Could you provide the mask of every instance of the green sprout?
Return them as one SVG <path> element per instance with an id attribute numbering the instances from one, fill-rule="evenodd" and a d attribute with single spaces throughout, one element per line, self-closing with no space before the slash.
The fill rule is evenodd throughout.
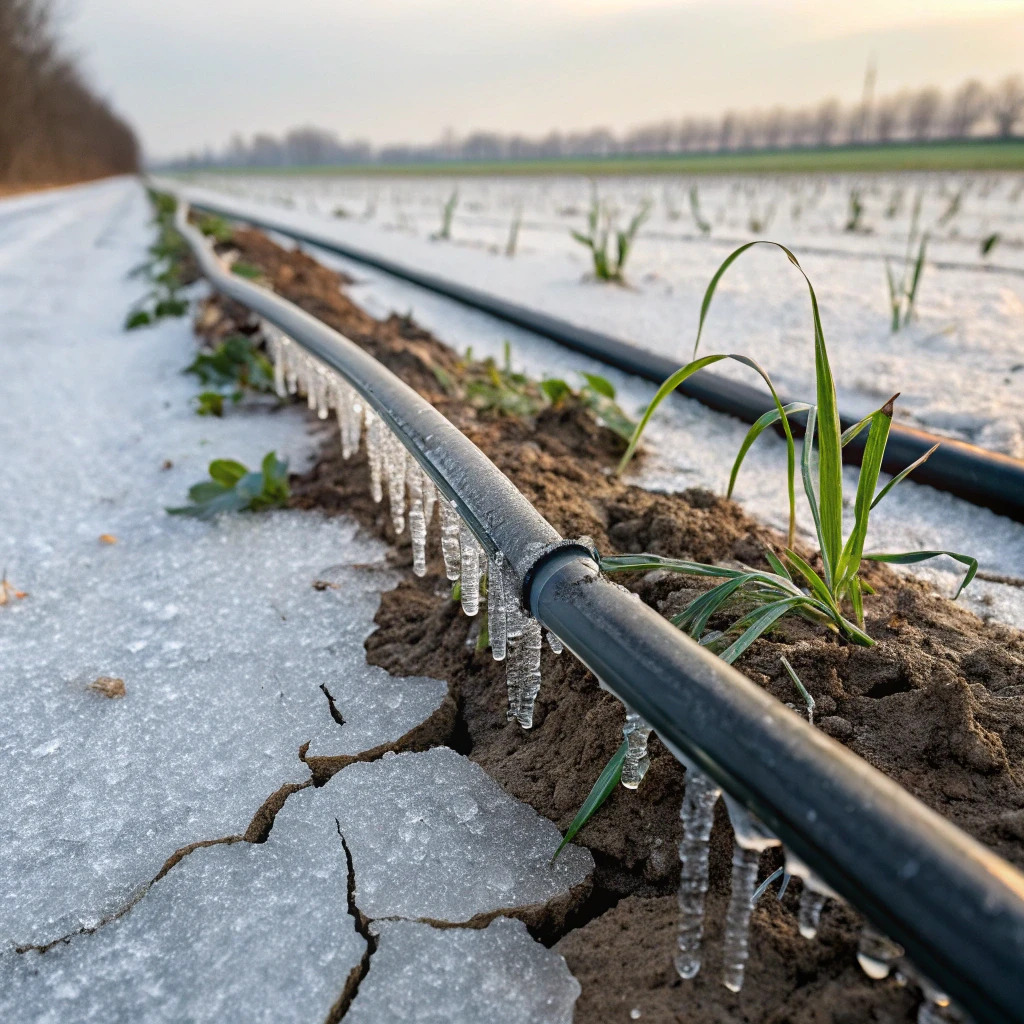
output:
<path id="1" fill-rule="evenodd" d="M 715 273 L 704 295 L 694 350 L 696 356 L 710 304 L 722 275 L 743 252 L 760 243 L 780 248 L 805 279 L 810 298 L 815 344 L 816 404 L 798 403 L 783 406 L 768 375 L 751 359 L 737 355 L 713 355 L 695 359 L 665 380 L 640 420 L 617 470 L 621 473 L 628 464 L 653 413 L 661 402 L 692 374 L 718 360 L 732 358 L 756 370 L 769 386 L 775 405 L 750 428 L 735 459 L 729 482 L 730 496 L 742 462 L 753 443 L 767 427 L 780 422 L 785 434 L 788 460 L 789 538 L 781 558 L 770 550 L 764 553 L 771 571 L 715 566 L 646 554 L 613 555 L 600 561 L 607 573 L 644 571 L 655 568 L 723 580 L 671 620 L 697 639 L 723 647 L 719 656 L 730 662 L 785 615 L 796 614 L 826 626 L 853 643 L 869 646 L 875 642 L 864 630 L 863 595 L 873 591 L 860 574 L 863 560 L 907 564 L 947 554 L 968 568 L 956 596 L 970 583 L 979 568 L 975 558 L 950 551 L 865 554 L 870 514 L 890 491 L 934 452 L 934 447 L 876 491 L 897 395 L 845 432 L 841 431 L 835 389 L 814 287 L 792 252 L 778 243 L 750 242 L 732 252 Z M 803 488 L 815 527 L 821 563 L 820 572 L 795 551 L 795 444 L 788 417 L 799 411 L 807 414 L 800 466 Z M 843 539 L 842 448 L 868 430 L 859 473 L 852 531 Z M 744 600 L 746 607 L 727 629 L 710 638 L 703 637 L 710 619 L 733 599 Z"/>
<path id="2" fill-rule="evenodd" d="M 188 492 L 191 504 L 181 507 L 167 509 L 168 513 L 204 519 L 210 518 L 222 512 L 259 511 L 284 505 L 289 497 L 287 463 L 278 459 L 275 452 L 270 452 L 263 458 L 260 471 L 250 471 L 240 462 L 224 459 L 212 461 L 209 466 L 209 479 L 193 485 Z"/>
<path id="3" fill-rule="evenodd" d="M 695 225 L 703 236 L 711 235 L 712 225 L 703 215 L 700 208 L 697 184 L 693 184 L 689 191 L 689 199 L 691 212 Z"/>
<path id="4" fill-rule="evenodd" d="M 442 220 L 440 229 L 433 237 L 437 240 L 450 240 L 452 224 L 459 197 L 458 189 L 454 188 L 448 199 L 442 206 Z"/>
<path id="5" fill-rule="evenodd" d="M 586 232 L 571 231 L 572 238 L 590 250 L 595 279 L 608 282 L 623 283 L 625 265 L 637 234 L 651 212 L 651 201 L 643 200 L 625 230 L 618 230 L 615 226 L 615 214 L 600 200 L 595 186 L 592 191 L 592 197 Z M 609 249 L 613 234 L 615 239 L 615 252 L 611 253 Z"/>

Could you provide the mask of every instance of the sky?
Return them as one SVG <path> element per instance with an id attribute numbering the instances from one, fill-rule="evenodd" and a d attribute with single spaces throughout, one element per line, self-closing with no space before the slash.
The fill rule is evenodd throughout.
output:
<path id="1" fill-rule="evenodd" d="M 1024 0 L 731 0 L 251 0 L 62 0 L 60 23 L 67 45 L 80 56 L 91 82 L 135 127 L 151 160 L 226 143 L 233 133 L 282 132 L 292 126 L 312 124 L 373 143 L 434 141 L 448 128 L 460 136 L 478 128 L 529 134 L 603 126 L 618 130 L 646 122 L 782 105 L 813 105 L 831 96 L 850 102 L 859 97 L 868 60 L 878 64 L 878 94 L 931 84 L 950 89 L 973 76 L 992 84 L 1009 73 L 1024 72 Z"/>

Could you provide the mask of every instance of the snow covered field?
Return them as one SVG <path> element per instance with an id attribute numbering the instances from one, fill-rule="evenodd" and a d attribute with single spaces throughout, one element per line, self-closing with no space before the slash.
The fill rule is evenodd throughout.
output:
<path id="1" fill-rule="evenodd" d="M 333 224 L 344 240 L 471 284 L 684 361 L 693 348 L 700 298 L 717 265 L 735 246 L 759 237 L 790 245 L 808 271 L 820 301 L 843 408 L 868 411 L 899 391 L 898 415 L 920 426 L 1024 458 L 1024 175 L 905 174 L 897 176 L 674 178 L 611 178 L 598 182 L 599 198 L 618 211 L 621 227 L 646 199 L 652 212 L 633 247 L 627 269 L 628 289 L 586 281 L 589 253 L 570 238 L 570 229 L 585 230 L 592 186 L 583 178 L 356 179 L 344 176 L 202 176 L 194 184 L 289 212 L 299 223 Z M 763 247 L 744 256 L 722 281 L 705 334 L 703 351 L 739 351 L 757 358 L 790 397 L 803 398 L 814 375 L 807 289 L 781 252 Z M 902 276 L 913 209 L 920 195 L 919 226 L 930 238 L 914 323 L 892 336 L 884 255 Z M 458 199 L 449 243 L 430 240 L 441 226 L 441 207 L 457 185 Z M 512 222 L 521 210 L 522 221 L 515 258 L 503 255 Z M 698 231 L 690 204 L 690 184 L 697 189 L 699 216 L 711 225 L 707 238 Z M 846 231 L 853 193 L 864 208 L 855 231 Z M 981 255 L 981 242 L 999 236 L 988 256 Z"/>
<path id="2" fill-rule="evenodd" d="M 793 244 L 818 292 L 841 400 L 846 408 L 868 410 L 899 390 L 904 418 L 931 429 L 1024 457 L 1024 210 L 1019 177 L 908 175 L 898 179 L 702 179 L 699 188 L 706 211 L 723 210 L 725 222 L 707 240 L 696 236 L 683 185 L 662 179 L 601 181 L 599 188 L 628 214 L 643 197 L 673 190 L 682 215 L 674 221 L 661 200 L 636 244 L 628 289 L 588 281 L 585 251 L 569 238 L 569 227 L 583 227 L 590 186 L 583 179 L 469 179 L 459 182 L 460 203 L 449 242 L 430 240 L 453 184 L 444 181 L 228 176 L 189 185 L 194 193 L 272 211 L 286 221 L 333 233 L 339 240 L 445 275 L 686 360 L 691 352 L 701 296 L 714 269 L 734 245 L 751 238 L 741 227 L 757 203 L 785 194 L 766 236 Z M 766 248 L 746 255 L 726 276 L 713 306 L 702 351 L 739 351 L 756 357 L 792 397 L 813 395 L 813 351 L 806 287 L 781 253 Z M 530 334 L 349 261 L 319 251 L 317 258 L 346 270 L 356 281 L 351 295 L 376 315 L 408 311 L 450 345 L 500 357 L 505 340 L 512 343 L 513 363 L 535 375 L 577 379 L 577 371 L 600 372 L 613 381 L 626 408 L 636 411 L 649 402 L 655 388 Z M 908 481 L 895 490 L 873 514 L 870 551 L 942 549 L 971 553 L 986 571 L 1024 579 L 1024 525 Z M 648 431 L 650 456 L 634 473 L 647 487 L 676 488 L 699 485 L 721 491 L 747 427 L 685 399 L 663 404 Z M 943 238 L 929 249 L 933 256 L 959 266 L 926 267 L 918 320 L 894 337 L 889 331 L 884 264 L 877 254 L 901 250 L 916 192 L 923 193 L 921 222 Z M 776 526 L 785 527 L 785 447 L 766 434 L 748 458 L 735 494 L 748 510 Z M 976 580 L 961 599 L 981 616 L 1024 627 L 1024 588 Z M 842 231 L 850 188 L 861 187 L 871 236 Z M 946 561 L 913 568 L 948 594 L 954 593 L 963 570 Z M 524 220 L 517 256 L 500 254 L 515 203 L 522 202 Z M 1002 238 L 987 261 L 980 256 L 978 239 L 999 229 Z M 940 230 L 934 227 L 961 191 L 960 210 Z M 791 189 L 807 207 L 794 225 Z M 902 191 L 900 213 L 888 220 L 885 208 Z M 848 498 L 856 491 L 856 470 L 846 476 Z M 808 537 L 811 524 L 806 514 L 800 523 Z"/>
<path id="3" fill-rule="evenodd" d="M 118 180 L 0 202 L 0 430 L 5 467 L 0 483 L 0 567 L 21 592 L 0 606 L 0 1015 L 4 1022 L 111 1020 L 323 1021 L 361 964 L 369 981 L 352 1006 L 367 1020 L 469 1020 L 485 982 L 514 992 L 506 1019 L 528 1024 L 569 1019 L 579 988 L 559 956 L 538 945 L 519 922 L 500 921 L 481 931 L 438 931 L 404 921 L 406 913 L 453 921 L 543 902 L 584 881 L 593 865 L 588 852 L 572 847 L 553 870 L 545 864 L 559 838 L 555 825 L 510 798 L 467 759 L 446 749 L 355 763 L 315 790 L 298 751 L 353 755 L 398 742 L 440 707 L 448 687 L 430 678 L 398 679 L 366 664 L 363 649 L 383 587 L 392 584 L 382 544 L 361 534 L 353 521 L 294 512 L 229 516 L 211 524 L 167 516 L 215 457 L 233 457 L 253 466 L 271 448 L 299 468 L 312 452 L 302 412 L 237 409 L 222 420 L 194 414 L 195 383 L 181 372 L 196 350 L 188 319 L 125 333 L 124 316 L 146 285 L 128 276 L 152 239 L 150 208 L 137 181 Z M 369 917 L 388 916 L 377 965 L 349 903 L 349 887 Z M 409 803 L 426 779 L 459 797 L 453 804 Z M 444 986 L 443 1019 L 420 992 Z M 310 583 L 329 566 L 337 589 L 315 590 Z M 346 722 L 337 725 L 320 684 L 327 685 Z M 475 975 L 452 972 L 467 957 L 476 959 Z M 351 835 L 352 879 L 339 833 Z M 511 984 L 522 974 L 535 980 L 531 988 Z"/>

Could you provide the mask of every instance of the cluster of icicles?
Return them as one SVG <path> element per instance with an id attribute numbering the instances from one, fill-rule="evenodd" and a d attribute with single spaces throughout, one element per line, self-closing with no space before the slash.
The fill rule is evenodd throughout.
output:
<path id="1" fill-rule="evenodd" d="M 686 786 L 681 811 L 684 832 L 679 845 L 681 868 L 678 896 L 679 915 L 675 966 L 682 980 L 693 979 L 701 969 L 706 895 L 708 891 L 710 840 L 715 808 L 720 797 L 724 799 L 734 834 L 730 899 L 727 911 L 722 948 L 722 982 L 732 993 L 741 991 L 749 952 L 749 928 L 757 896 L 759 867 L 762 851 L 783 845 L 759 821 L 692 764 L 686 763 Z M 904 949 L 866 924 L 859 939 L 858 961 L 865 974 L 877 981 L 892 975 L 899 984 L 915 981 L 925 995 L 918 1012 L 917 1024 L 963 1024 L 965 1018 L 945 994 L 916 972 L 903 959 Z M 790 876 L 803 880 L 798 911 L 798 931 L 807 940 L 816 938 L 822 909 L 828 899 L 840 897 L 792 854 L 785 850 L 784 888 Z M 636 789 L 648 767 L 647 743 L 652 730 L 641 717 L 628 708 L 623 732 L 628 745 L 622 773 L 622 785 Z M 808 710 L 808 718 L 813 725 L 813 709 Z"/>
<path id="2" fill-rule="evenodd" d="M 404 444 L 349 383 L 270 324 L 264 323 L 262 328 L 273 363 L 275 390 L 280 397 L 304 393 L 310 408 L 323 420 L 334 410 L 339 426 L 343 458 L 349 459 L 364 441 L 369 467 L 372 499 L 379 504 L 387 493 L 394 533 L 401 534 L 408 524 L 414 574 L 425 576 L 428 531 L 438 509 L 442 555 L 448 580 L 459 583 L 461 607 L 468 616 L 476 616 L 485 593 L 490 647 L 495 661 L 505 661 L 508 696 L 508 720 L 516 720 L 524 730 L 532 727 L 535 700 L 540 689 L 542 625 L 520 607 L 521 584 L 499 551 L 489 557 L 454 505 L 444 498 Z M 554 653 L 561 654 L 563 647 L 558 638 L 548 631 L 547 642 Z"/>

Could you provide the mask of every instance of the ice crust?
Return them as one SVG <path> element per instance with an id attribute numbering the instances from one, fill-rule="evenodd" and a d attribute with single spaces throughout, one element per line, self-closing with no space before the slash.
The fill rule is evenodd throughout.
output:
<path id="1" fill-rule="evenodd" d="M 373 928 L 379 932 L 379 946 L 345 1020 L 351 1024 L 475 1024 L 496 1019 L 505 1024 L 572 1024 L 574 1004 L 581 990 L 562 957 L 534 940 L 521 921 L 498 917 L 484 929 L 437 929 L 427 924 L 412 922 L 382 922 Z"/>
<path id="2" fill-rule="evenodd" d="M 151 239 L 149 205 L 136 181 L 119 180 L 53 194 L 48 204 L 0 204 L 0 428 L 5 464 L 0 483 L 0 566 L 29 597 L 0 608 L 0 776 L 0 948 L 50 942 L 113 914 L 146 885 L 179 846 L 243 832 L 257 809 L 280 785 L 309 777 L 297 751 L 308 740 L 313 754 L 355 753 L 399 738 L 438 707 L 447 689 L 439 680 L 393 678 L 365 664 L 363 644 L 390 573 L 381 570 L 385 546 L 358 533 L 352 521 L 291 512 L 225 517 L 212 524 L 169 518 L 163 507 L 180 503 L 213 457 L 234 457 L 253 466 L 271 448 L 300 468 L 311 447 L 301 413 L 233 410 L 222 420 L 196 417 L 191 404 L 199 385 L 181 373 L 195 347 L 188 320 L 168 321 L 144 331 L 123 332 L 124 313 L 146 286 L 126 276 Z M 127 695 L 111 701 L 86 687 L 101 674 L 124 679 Z M 347 724 L 334 722 L 320 684 L 328 687 Z M 311 585 L 319 577 L 334 585 L 319 591 Z"/>
<path id="3" fill-rule="evenodd" d="M 684 361 L 691 350 L 679 342 L 679 323 L 696 323 L 700 296 L 717 263 L 730 249 L 691 239 L 678 241 L 691 255 L 673 272 L 680 274 L 669 303 L 649 306 L 650 290 L 606 289 L 581 281 L 582 266 L 566 271 L 566 257 L 551 255 L 545 244 L 527 245 L 514 261 L 500 260 L 477 246 L 429 244 L 429 264 L 447 276 L 565 316 L 557 303 L 567 294 L 594 318 L 599 329 L 615 331 L 643 346 L 655 348 L 659 331 L 672 340 L 671 352 Z M 995 382 L 974 376 L 984 368 L 982 340 L 963 350 L 971 364 L 954 370 L 955 345 L 944 334 L 937 342 L 920 326 L 892 339 L 885 331 L 876 338 L 877 354 L 864 347 L 857 314 L 848 320 L 845 305 L 879 289 L 854 287 L 845 277 L 847 264 L 864 265 L 855 251 L 837 268 L 806 261 L 821 298 L 834 370 L 838 379 L 865 379 L 866 368 L 885 367 L 889 377 L 870 378 L 876 405 L 900 388 L 907 403 L 909 384 L 928 402 L 954 417 L 961 408 L 980 408 L 960 384 L 969 379 L 1001 403 L 995 410 L 1013 432 L 1021 418 L 1024 363 Z M 514 368 L 538 377 L 559 376 L 578 383 L 580 370 L 603 375 L 616 387 L 621 405 L 634 415 L 652 400 L 656 387 L 539 337 L 364 266 L 318 250 L 317 259 L 350 272 L 359 283 L 348 288 L 352 298 L 377 317 L 411 310 L 418 321 L 457 349 L 502 359 L 510 342 Z M 914 482 L 910 479 L 894 489 L 873 512 L 867 549 L 875 551 L 946 549 L 973 554 L 990 571 L 1024 579 L 1024 525 Z M 699 486 L 724 494 L 730 467 L 749 427 L 677 395 L 661 406 L 647 429 L 647 457 L 627 474 L 627 479 L 656 490 L 672 491 Z M 722 348 L 751 354 L 775 370 L 765 355 L 765 331 L 778 317 L 794 323 L 805 314 L 806 295 L 790 282 L 783 288 L 758 265 L 742 287 L 767 300 L 754 312 L 723 308 L 716 299 L 719 334 L 705 339 L 706 353 Z M 747 511 L 781 530 L 786 529 L 785 446 L 767 431 L 747 456 L 734 494 Z M 274 215 L 336 234 L 340 239 L 412 263 L 422 244 L 407 231 L 384 231 L 378 225 L 330 222 L 323 214 L 273 210 Z M 1024 628 L 1024 589 L 976 579 L 959 600 L 981 617 Z M 1024 310 L 1024 277 L 987 272 L 961 272 L 963 330 L 976 328 L 968 312 L 979 295 L 994 287 Z M 948 560 L 895 569 L 921 576 L 951 598 L 963 573 Z M 979 328 L 1002 349 L 1020 347 L 1020 316 Z M 787 367 L 807 366 L 811 360 L 806 332 L 781 347 Z M 846 469 L 847 531 L 851 528 L 857 467 Z M 809 512 L 798 500 L 798 527 L 803 538 L 814 544 Z M 942 345 L 942 358 L 914 356 L 914 343 Z M 236 179 L 231 190 L 259 196 L 258 179 Z M 856 338 L 847 365 L 837 358 L 846 338 Z M 545 203 L 572 186 L 553 179 Z M 607 304 L 627 306 L 622 320 L 608 319 Z M 986 298 L 978 315 L 982 321 L 999 304 Z M 776 309 L 774 295 L 794 304 L 791 313 Z M 563 230 L 552 235 L 560 251 L 570 244 Z M 952 433 L 989 443 L 982 435 L 963 430 Z M 802 395 L 809 380 L 787 382 Z M 885 311 L 872 308 L 873 332 Z M 499 195 L 501 182 L 487 181 L 489 193 Z M 635 252 L 639 261 L 647 243 L 642 235 Z M 825 284 L 830 274 L 836 275 L 836 293 Z M 858 239 L 840 236 L 841 245 L 858 245 Z M 640 184 L 622 185 L 638 197 Z M 941 371 L 942 381 L 921 374 Z M 921 422 L 939 430 L 939 424 L 923 417 Z M 795 272 L 782 257 L 782 272 Z M 940 283 L 931 294 L 942 302 Z M 308 182 L 293 187 L 316 192 Z M 638 262 L 634 280 L 644 279 Z M 957 388 L 948 387 L 955 372 Z"/>
<path id="4" fill-rule="evenodd" d="M 265 844 L 236 843 L 196 849 L 159 881 L 131 911 L 97 931 L 40 953 L 0 954 L 0 1018 L 7 1024 L 74 1024 L 103 1021 L 194 1022 L 234 1021 L 302 1024 L 324 1020 L 367 946 L 347 911 L 345 858 L 332 816 L 325 814 L 318 792 L 309 789 L 290 795 Z"/>
<path id="5" fill-rule="evenodd" d="M 398 754 L 372 762 L 351 765 L 333 779 L 324 791 L 354 859 L 357 906 L 371 919 L 394 917 L 464 922 L 480 914 L 543 903 L 585 881 L 594 865 L 589 850 L 569 845 L 552 866 L 550 860 L 561 839 L 557 828 L 527 805 L 508 796 L 478 765 L 447 747 L 425 752 Z"/>

